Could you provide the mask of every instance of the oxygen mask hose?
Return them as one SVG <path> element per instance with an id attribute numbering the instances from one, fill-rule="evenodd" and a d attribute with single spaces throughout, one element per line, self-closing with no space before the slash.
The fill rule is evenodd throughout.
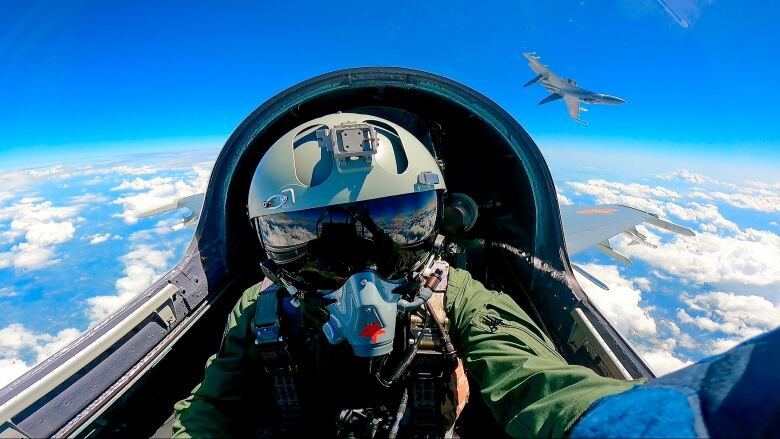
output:
<path id="1" fill-rule="evenodd" d="M 395 366 L 384 373 L 380 370 L 376 375 L 378 382 L 385 387 L 389 387 L 398 379 L 399 379 L 409 366 L 417 353 L 425 332 L 425 326 L 427 323 L 427 319 L 423 323 L 423 325 L 413 344 L 409 345 L 404 352 L 401 358 L 397 362 Z"/>

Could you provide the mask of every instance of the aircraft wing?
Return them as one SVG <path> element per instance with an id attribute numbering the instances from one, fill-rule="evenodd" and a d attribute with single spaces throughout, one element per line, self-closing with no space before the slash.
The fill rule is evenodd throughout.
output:
<path id="1" fill-rule="evenodd" d="M 631 264 L 630 259 L 614 250 L 609 243 L 609 239 L 623 233 L 632 239 L 630 245 L 641 244 L 655 247 L 635 227 L 640 224 L 646 223 L 686 236 L 694 236 L 694 232 L 686 228 L 658 218 L 657 216 L 644 211 L 621 205 L 612 204 L 608 205 L 586 206 L 564 205 L 560 206 L 561 218 L 567 249 L 570 257 L 588 248 L 593 247 L 615 260 L 625 264 Z M 586 272 L 580 267 L 574 266 L 574 269 L 604 289 L 607 289 L 605 285 Z"/>
<path id="2" fill-rule="evenodd" d="M 583 123 L 587 122 L 579 118 L 580 111 L 581 111 L 579 98 L 569 95 L 564 94 L 563 99 L 567 107 L 570 117 L 576 121 Z"/>
<path id="3" fill-rule="evenodd" d="M 528 64 L 529 68 L 539 75 L 546 77 L 550 75 L 554 75 L 548 67 L 548 66 L 541 64 L 538 59 L 541 59 L 532 52 L 523 52 L 523 56 L 528 60 Z"/>
<path id="4" fill-rule="evenodd" d="M 158 215 L 182 208 L 189 209 L 192 213 L 187 217 L 183 218 L 181 222 L 171 227 L 172 230 L 177 231 L 187 227 L 194 227 L 198 221 L 205 197 L 205 193 L 200 193 L 178 199 L 168 204 L 142 212 L 137 217 L 142 218 Z"/>

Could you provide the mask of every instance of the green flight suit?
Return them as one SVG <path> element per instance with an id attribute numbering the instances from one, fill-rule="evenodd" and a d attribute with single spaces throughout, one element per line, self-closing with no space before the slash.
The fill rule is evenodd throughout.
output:
<path id="1" fill-rule="evenodd" d="M 568 364 L 556 351 L 553 344 L 511 297 L 505 294 L 487 289 L 463 270 L 450 268 L 446 293 L 445 309 L 450 322 L 450 334 L 467 371 L 476 381 L 481 395 L 499 425 L 512 437 L 562 437 L 583 413 L 596 399 L 632 388 L 637 383 L 602 377 L 586 367 Z M 208 359 L 203 382 L 195 388 L 190 396 L 175 405 L 174 437 L 211 437 L 231 434 L 231 420 L 259 398 L 248 381 L 257 374 L 258 368 L 249 352 L 254 336 L 251 326 L 260 285 L 256 285 L 246 290 L 229 317 L 228 327 L 221 351 Z"/>

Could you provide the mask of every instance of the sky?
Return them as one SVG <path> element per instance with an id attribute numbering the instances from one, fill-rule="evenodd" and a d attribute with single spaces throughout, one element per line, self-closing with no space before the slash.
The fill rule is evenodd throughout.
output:
<path id="1" fill-rule="evenodd" d="M 241 2 L 171 4 L 154 2 L 0 2 L 0 387 L 65 345 L 174 266 L 191 238 L 192 229 L 170 230 L 188 211 L 139 220 L 138 213 L 206 189 L 211 167 L 221 145 L 246 116 L 269 97 L 302 80 L 340 68 L 370 65 L 393 65 L 427 70 L 459 81 L 494 99 L 519 121 L 539 145 L 551 169 L 562 203 L 619 203 L 642 209 L 697 231 L 696 237 L 677 237 L 651 227 L 641 229 L 658 248 L 633 246 L 620 237 L 613 240 L 614 248 L 632 258 L 634 265 L 623 266 L 592 250 L 575 256 L 573 261 L 610 286 L 607 293 L 580 277 L 580 284 L 608 318 L 660 375 L 780 325 L 780 127 L 774 119 L 779 90 L 774 84 L 780 54 L 774 43 L 780 7 L 776 1 L 744 2 L 667 0 L 688 23 L 685 28 L 655 0 L 621 0 L 612 2 L 570 1 L 337 3 Z M 588 106 L 585 126 L 570 120 L 561 101 L 536 106 L 548 93 L 539 86 L 521 87 L 533 76 L 520 53 L 533 50 L 559 75 L 574 78 L 584 88 L 625 98 L 629 103 L 619 106 Z"/>
<path id="2" fill-rule="evenodd" d="M 376 4 L 346 1 L 321 6 L 318 2 L 188 2 L 186 8 L 175 2 L 68 2 L 10 1 L 0 4 L 0 147 L 5 167 L 30 161 L 45 162 L 91 153 L 185 147 L 196 141 L 219 145 L 257 105 L 290 85 L 325 72 L 353 66 L 390 65 L 422 69 L 455 79 L 475 88 L 504 106 L 541 143 L 549 139 L 570 144 L 586 139 L 598 143 L 597 149 L 698 157 L 770 159 L 773 165 L 780 163 L 780 129 L 774 119 L 778 88 L 772 84 L 778 65 L 775 25 L 780 9 L 777 1 L 741 2 L 686 0 L 668 1 L 691 23 L 684 29 L 654 0 L 614 1 L 408 2 Z M 619 107 L 591 106 L 587 127 L 568 121 L 561 101 L 537 107 L 536 103 L 548 94 L 540 87 L 521 88 L 533 76 L 520 54 L 527 50 L 536 51 L 557 74 L 574 78 L 585 88 L 622 97 L 630 102 Z"/>

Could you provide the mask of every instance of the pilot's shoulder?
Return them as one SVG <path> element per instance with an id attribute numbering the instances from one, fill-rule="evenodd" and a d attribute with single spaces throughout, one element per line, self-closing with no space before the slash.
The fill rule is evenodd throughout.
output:
<path id="1" fill-rule="evenodd" d="M 269 279 L 265 278 L 262 281 L 249 287 L 243 292 L 241 297 L 236 305 L 235 309 L 239 311 L 243 310 L 247 308 L 257 301 L 258 296 L 263 292 L 267 292 L 270 289 L 275 289 L 276 287 Z"/>
<path id="2" fill-rule="evenodd" d="M 447 281 L 447 289 L 463 289 L 468 283 L 472 281 L 472 276 L 467 270 L 449 266 Z"/>

